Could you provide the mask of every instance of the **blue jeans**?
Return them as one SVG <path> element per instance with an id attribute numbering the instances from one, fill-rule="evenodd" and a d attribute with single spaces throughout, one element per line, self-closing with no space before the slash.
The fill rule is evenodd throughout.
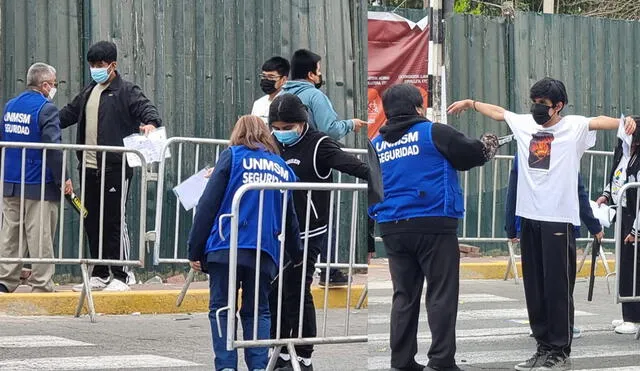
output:
<path id="1" fill-rule="evenodd" d="M 210 277 L 209 283 L 210 291 L 209 317 L 211 328 L 216 371 L 228 368 L 236 370 L 238 361 L 236 350 L 230 351 L 226 350 L 227 328 L 227 311 L 220 314 L 222 334 L 217 333 L 216 312 L 219 308 L 227 306 L 228 300 L 228 291 L 229 275 L 228 264 L 210 263 L 207 266 Z M 243 329 L 243 338 L 247 340 L 253 338 L 254 299 L 255 291 L 255 269 L 239 265 L 237 269 L 237 282 L 236 287 L 242 287 L 242 306 L 239 310 Z M 270 339 L 270 315 L 269 306 L 270 280 L 267 275 L 261 274 L 259 286 L 258 323 L 257 339 Z M 249 370 L 266 369 L 268 361 L 268 347 L 244 348 L 245 361 Z"/>

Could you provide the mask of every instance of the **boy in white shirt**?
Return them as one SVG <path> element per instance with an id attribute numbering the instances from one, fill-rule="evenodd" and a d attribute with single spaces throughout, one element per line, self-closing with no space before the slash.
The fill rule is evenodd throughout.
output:
<path id="1" fill-rule="evenodd" d="M 515 370 L 566 370 L 571 368 L 570 356 L 574 312 L 573 291 L 576 274 L 576 250 L 573 226 L 580 224 L 578 196 L 576 192 L 581 158 L 584 152 L 595 144 L 596 130 L 617 130 L 620 119 L 603 116 L 592 118 L 571 115 L 563 117 L 559 114 L 567 103 L 566 89 L 561 81 L 547 77 L 535 83 L 530 90 L 531 114 L 516 114 L 501 107 L 467 99 L 453 103 L 448 109 L 448 113 L 455 114 L 471 108 L 496 121 L 506 121 L 516 138 L 518 147 L 518 175 L 516 215 L 521 217 L 521 240 L 523 280 L 530 324 L 537 343 L 537 351 L 530 359 L 515 366 Z M 629 117 L 625 122 L 625 131 L 632 134 L 635 130 L 635 122 Z"/>
<path id="2" fill-rule="evenodd" d="M 275 56 L 264 62 L 261 68 L 262 71 L 259 76 L 261 89 L 266 95 L 254 101 L 251 114 L 260 117 L 267 125 L 270 104 L 280 92 L 283 85 L 288 81 L 288 77 L 290 70 L 290 64 L 287 59 L 277 56 Z"/>

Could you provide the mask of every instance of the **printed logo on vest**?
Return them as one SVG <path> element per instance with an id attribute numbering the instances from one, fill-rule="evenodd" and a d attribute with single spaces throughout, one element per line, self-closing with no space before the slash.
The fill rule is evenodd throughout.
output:
<path id="1" fill-rule="evenodd" d="M 401 139 L 394 143 L 390 143 L 383 141 L 376 143 L 376 151 L 378 151 L 380 164 L 390 161 L 405 157 L 418 155 L 420 151 L 419 145 L 411 143 L 417 143 L 419 140 L 419 131 L 406 133 Z"/>

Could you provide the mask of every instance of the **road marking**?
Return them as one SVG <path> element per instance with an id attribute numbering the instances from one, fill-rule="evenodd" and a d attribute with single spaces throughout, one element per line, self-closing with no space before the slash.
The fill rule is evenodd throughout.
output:
<path id="1" fill-rule="evenodd" d="M 529 358 L 536 349 L 522 350 L 517 350 L 486 351 L 457 353 L 455 357 L 459 366 L 464 367 L 464 365 L 489 364 L 508 362 L 512 362 L 516 363 Z M 633 356 L 640 357 L 636 344 L 629 342 L 628 345 L 617 344 L 603 347 L 601 346 L 588 346 L 578 347 L 574 346 L 571 355 L 571 359 L 590 359 L 610 357 L 624 357 Z M 368 360 L 368 370 L 375 370 L 388 369 L 390 364 L 390 356 L 370 356 Z M 428 361 L 427 355 L 418 353 L 416 356 L 416 362 L 426 364 Z M 620 367 L 615 367 L 610 370 L 624 370 Z M 621 349 L 627 347 L 628 349 Z"/>
<path id="2" fill-rule="evenodd" d="M 510 298 L 495 295 L 487 294 L 463 294 L 459 296 L 459 303 L 478 303 L 503 302 L 517 302 L 518 300 Z M 389 295 L 385 296 L 376 295 L 374 296 L 369 296 L 368 301 L 368 305 L 377 304 L 392 304 L 392 294 L 390 291 Z M 425 298 L 424 295 L 421 299 L 421 303 L 425 303 Z"/>
<path id="3" fill-rule="evenodd" d="M 500 309 L 478 310 L 466 310 L 458 311 L 457 319 L 461 321 L 468 320 L 479 320 L 502 319 L 528 318 L 526 307 L 521 309 Z M 386 324 L 390 322 L 390 314 L 369 314 L 368 319 L 369 325 L 382 324 Z M 575 313 L 575 317 L 588 316 L 595 316 L 595 314 L 576 310 Z M 426 322 L 426 314 L 421 311 L 420 322 Z"/>
<path id="4" fill-rule="evenodd" d="M 0 336 L 0 348 L 27 348 L 50 347 L 70 347 L 89 346 L 93 346 L 94 344 L 87 343 L 54 336 L 31 336 L 28 335 L 24 336 Z"/>
<path id="5" fill-rule="evenodd" d="M 166 357 L 151 355 L 119 355 L 115 356 L 94 356 L 72 357 L 58 357 L 8 360 L 0 361 L 0 369 L 4 371 L 54 370 L 78 370 L 101 369 L 129 369 L 152 368 L 166 368 L 189 367 L 199 366 L 198 364 L 190 362 Z"/>

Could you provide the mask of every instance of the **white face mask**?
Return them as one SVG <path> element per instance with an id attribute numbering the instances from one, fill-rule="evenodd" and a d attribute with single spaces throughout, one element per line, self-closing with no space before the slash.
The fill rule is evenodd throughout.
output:
<path id="1" fill-rule="evenodd" d="M 47 98 L 51 101 L 53 100 L 57 92 L 57 88 L 53 87 L 49 92 Z"/>

